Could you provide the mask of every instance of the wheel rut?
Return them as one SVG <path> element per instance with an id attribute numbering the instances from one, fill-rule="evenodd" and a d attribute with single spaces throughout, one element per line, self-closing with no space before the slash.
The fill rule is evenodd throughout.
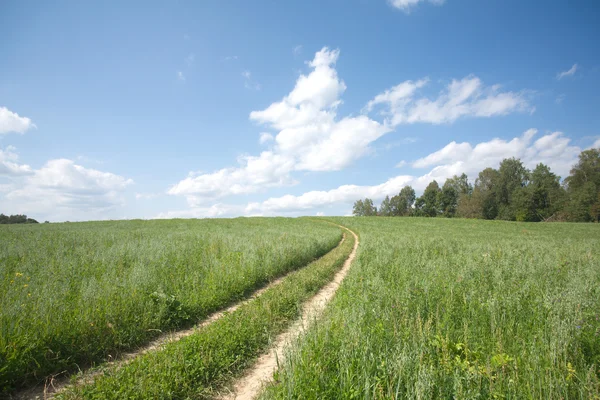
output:
<path id="1" fill-rule="evenodd" d="M 75 385 L 86 384 L 92 382 L 96 376 L 102 374 L 104 369 L 109 368 L 119 367 L 128 363 L 140 356 L 153 351 L 160 351 L 161 347 L 169 343 L 178 341 L 195 333 L 257 298 L 267 291 L 283 282 L 289 275 L 302 268 L 290 271 L 255 291 L 247 298 L 226 308 L 216 312 L 210 315 L 200 323 L 188 329 L 166 333 L 162 335 L 145 346 L 133 352 L 127 353 L 122 356 L 117 360 L 104 363 L 97 369 L 90 369 L 83 372 L 81 377 L 77 379 Z M 47 378 L 46 384 L 27 389 L 15 394 L 11 398 L 20 400 L 29 399 L 50 399 L 72 385 L 71 380 L 66 376 L 57 378 L 55 376 Z M 330 250 L 327 254 L 336 249 L 346 240 L 346 234 L 344 233 L 341 239 L 335 247 Z"/>
<path id="2" fill-rule="evenodd" d="M 353 248 L 342 267 L 335 275 L 331 282 L 326 285 L 315 295 L 304 304 L 301 317 L 283 333 L 277 336 L 273 346 L 265 353 L 257 361 L 241 378 L 234 382 L 230 391 L 217 397 L 220 400 L 251 400 L 257 398 L 265 384 L 271 381 L 273 374 L 277 369 L 279 364 L 285 360 L 285 350 L 320 317 L 326 306 L 333 297 L 347 274 L 355 257 L 359 242 L 358 236 L 348 228 L 335 224 L 354 236 L 355 240 Z"/>

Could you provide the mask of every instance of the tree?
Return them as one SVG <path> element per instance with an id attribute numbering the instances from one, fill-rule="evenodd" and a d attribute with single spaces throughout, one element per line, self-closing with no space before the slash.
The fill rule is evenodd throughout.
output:
<path id="1" fill-rule="evenodd" d="M 565 210 L 570 220 L 577 221 L 590 221 L 596 219 L 594 214 L 595 210 L 594 206 L 600 193 L 600 149 L 591 149 L 582 152 L 579 156 L 579 162 L 570 170 L 570 176 L 566 178 L 564 183 L 568 194 L 568 198 Z"/>
<path id="2" fill-rule="evenodd" d="M 497 188 L 496 192 L 498 208 L 498 218 L 506 220 L 516 220 L 516 211 L 513 202 L 513 197 L 516 191 L 521 189 L 527 186 L 529 179 L 529 171 L 525 168 L 520 160 L 515 158 L 510 158 L 502 161 L 498 170 Z"/>
<path id="3" fill-rule="evenodd" d="M 2 214 L 0 214 L 0 224 L 22 224 L 39 223 L 35 219 L 29 218 L 25 215 L 18 214 L 9 216 Z"/>
<path id="4" fill-rule="evenodd" d="M 354 203 L 353 210 L 353 215 L 358 216 L 377 216 L 377 208 L 373 205 L 373 201 L 367 197 L 365 200 L 359 200 Z"/>
<path id="5" fill-rule="evenodd" d="M 392 208 L 391 201 L 389 197 L 390 196 L 386 196 L 384 200 L 382 202 L 379 208 L 379 212 L 378 215 L 383 216 L 392 216 Z"/>
<path id="6" fill-rule="evenodd" d="M 440 209 L 443 215 L 447 217 L 453 217 L 456 215 L 459 199 L 461 195 L 466 196 L 470 195 L 473 189 L 471 185 L 469 184 L 467 175 L 463 173 L 460 177 L 456 175 L 451 178 L 447 179 L 443 186 L 439 195 L 438 201 Z"/>
<path id="7" fill-rule="evenodd" d="M 517 220 L 526 221 L 540 221 L 549 218 L 561 208 L 565 193 L 560 184 L 560 177 L 551 172 L 550 168 L 540 162 L 536 167 L 530 176 L 530 181 L 527 186 L 517 191 L 514 201 L 514 206 Z"/>
<path id="8" fill-rule="evenodd" d="M 482 210 L 481 191 L 474 192 L 470 195 L 462 194 L 459 197 L 456 213 L 457 216 L 463 218 L 476 218 L 480 219 L 483 218 Z"/>
<path id="9" fill-rule="evenodd" d="M 363 200 L 356 200 L 353 206 L 353 215 L 356 216 L 364 216 L 364 204 Z"/>
<path id="10" fill-rule="evenodd" d="M 422 196 L 421 195 L 422 203 L 422 207 L 421 209 L 424 216 L 434 217 L 438 215 L 439 211 L 438 197 L 441 191 L 437 182 L 434 180 L 427 186 Z"/>
<path id="11" fill-rule="evenodd" d="M 480 172 L 476 180 L 472 195 L 476 204 L 477 204 L 481 211 L 481 217 L 485 219 L 494 219 L 498 216 L 497 186 L 499 179 L 499 172 L 492 168 L 487 168 Z"/>
<path id="12" fill-rule="evenodd" d="M 410 186 L 403 187 L 398 195 L 392 197 L 391 201 L 392 215 L 397 216 L 403 216 L 410 215 L 412 211 L 412 208 L 416 198 L 415 190 Z"/>

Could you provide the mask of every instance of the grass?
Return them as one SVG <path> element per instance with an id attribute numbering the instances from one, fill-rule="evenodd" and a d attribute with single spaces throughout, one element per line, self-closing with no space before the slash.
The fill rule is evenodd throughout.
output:
<path id="1" fill-rule="evenodd" d="M 374 218 L 338 218 L 333 220 L 358 232 L 361 242 L 357 259 L 321 322 L 300 339 L 276 377 L 276 382 L 263 394 L 262 399 L 418 399 L 447 398 L 474 399 L 488 398 L 535 399 L 599 399 L 600 393 L 600 226 L 596 224 L 534 224 L 487 221 L 378 217 Z"/>
<path id="2" fill-rule="evenodd" d="M 66 371 L 74 371 L 111 358 L 146 343 L 164 331 L 190 326 L 210 313 L 242 298 L 274 278 L 304 265 L 332 249 L 341 239 L 341 231 L 337 227 L 304 219 L 253 218 L 249 219 L 93 222 L 0 227 L 0 393 L 41 381 L 48 375 Z"/>
<path id="3" fill-rule="evenodd" d="M 299 317 L 302 303 L 332 279 L 351 251 L 354 244 L 353 235 L 346 235 L 346 240 L 338 247 L 306 267 L 292 273 L 280 284 L 268 290 L 262 295 L 192 335 L 165 345 L 162 350 L 145 354 L 122 366 L 107 369 L 90 384 L 74 386 L 57 397 L 64 399 L 84 398 L 89 399 L 200 399 L 209 397 L 257 358 L 269 345 L 272 339 Z"/>

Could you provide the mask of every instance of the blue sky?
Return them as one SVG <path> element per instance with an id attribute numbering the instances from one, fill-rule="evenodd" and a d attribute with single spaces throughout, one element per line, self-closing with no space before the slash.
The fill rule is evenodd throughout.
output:
<path id="1" fill-rule="evenodd" d="M 334 0 L 326 1 L 296 1 L 58 2 L 8 1 L 0 4 L 0 213 L 23 213 L 41 220 L 65 220 L 256 215 L 348 215 L 355 199 L 368 196 L 378 200 L 410 183 L 419 193 L 431 179 L 440 182 L 457 173 L 466 172 L 474 182 L 478 171 L 507 157 L 519 157 L 530 167 L 542 161 L 564 177 L 582 149 L 600 146 L 600 54 L 598 50 L 600 7 L 596 1 L 552 1 L 543 3 L 511 0 Z"/>

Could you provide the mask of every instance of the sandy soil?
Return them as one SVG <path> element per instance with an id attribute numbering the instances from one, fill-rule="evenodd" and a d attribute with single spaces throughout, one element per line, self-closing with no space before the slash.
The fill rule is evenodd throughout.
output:
<path id="1" fill-rule="evenodd" d="M 279 364 L 285 359 L 285 350 L 321 315 L 327 304 L 333 297 L 348 272 L 355 257 L 359 242 L 357 235 L 353 231 L 347 230 L 355 237 L 355 243 L 352 251 L 340 271 L 338 271 L 331 282 L 324 287 L 313 297 L 304 304 L 301 318 L 294 323 L 288 330 L 278 336 L 270 350 L 262 356 L 258 360 L 244 376 L 234 383 L 231 391 L 218 398 L 222 400 L 251 400 L 256 398 L 260 393 L 263 386 L 270 381 Z"/>

